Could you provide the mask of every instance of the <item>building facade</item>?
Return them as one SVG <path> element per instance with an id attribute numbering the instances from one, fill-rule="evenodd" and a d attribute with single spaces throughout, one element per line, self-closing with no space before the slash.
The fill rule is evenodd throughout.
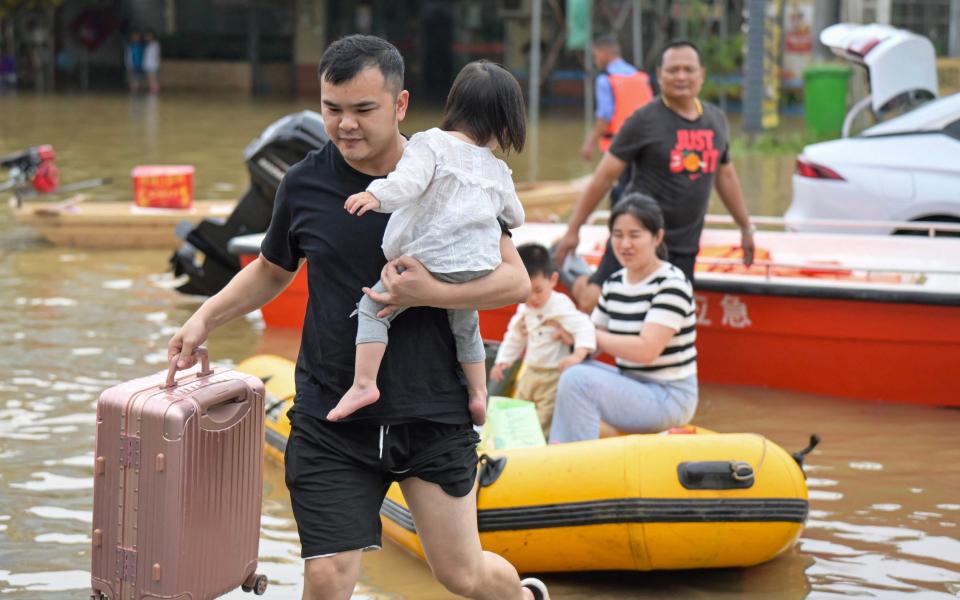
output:
<path id="1" fill-rule="evenodd" d="M 22 88 L 122 88 L 124 47 L 131 32 L 155 30 L 162 45 L 161 85 L 166 89 L 196 89 L 256 93 L 317 94 L 316 64 L 328 42 L 356 31 L 385 37 L 398 46 L 407 60 L 407 86 L 421 97 L 442 101 L 456 73 L 467 62 L 480 58 L 501 62 L 524 80 L 529 65 L 531 6 L 537 1 L 542 3 L 541 71 L 545 80 L 542 95 L 546 103 L 583 101 L 583 52 L 565 48 L 566 10 L 577 0 L 197 0 L 56 0 L 14 3 L 19 9 L 4 9 L 0 0 L 0 52 L 16 66 Z M 835 21 L 884 22 L 929 36 L 940 55 L 960 55 L 960 0 L 784 0 L 787 27 L 795 16 L 803 16 L 807 33 L 801 51 L 817 55 L 816 31 Z M 649 68 L 657 50 L 669 37 L 686 36 L 702 44 L 709 59 L 720 55 L 743 56 L 715 43 L 725 40 L 736 46 L 743 17 L 744 0 L 642 0 L 641 51 Z M 626 58 L 634 59 L 629 13 L 636 0 L 592 0 L 594 34 L 619 31 Z M 733 63 L 726 68 L 711 64 L 712 73 L 736 78 L 740 67 Z"/>

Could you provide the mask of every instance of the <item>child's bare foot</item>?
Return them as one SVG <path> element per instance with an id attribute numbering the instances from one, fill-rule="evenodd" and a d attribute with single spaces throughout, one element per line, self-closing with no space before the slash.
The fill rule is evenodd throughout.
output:
<path id="1" fill-rule="evenodd" d="M 328 421 L 336 421 L 345 417 L 364 407 L 374 403 L 379 399 L 379 391 L 375 382 L 355 382 L 352 387 L 348 390 L 340 400 L 335 408 L 328 413 L 327 418 Z"/>
<path id="2" fill-rule="evenodd" d="M 468 409 L 474 424 L 480 426 L 484 424 L 486 419 L 486 394 L 484 390 L 483 392 L 469 392 Z"/>

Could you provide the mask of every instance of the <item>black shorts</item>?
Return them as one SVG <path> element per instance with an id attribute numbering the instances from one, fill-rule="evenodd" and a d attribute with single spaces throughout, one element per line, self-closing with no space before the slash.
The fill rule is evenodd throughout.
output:
<path id="1" fill-rule="evenodd" d="M 461 498 L 472 491 L 477 472 L 479 436 L 470 424 L 456 425 L 422 422 L 385 426 L 353 421 L 331 423 L 303 413 L 291 413 L 291 430 L 285 452 L 285 474 L 301 544 L 301 557 L 310 558 L 353 550 L 381 547 L 380 507 L 391 482 L 413 477 L 437 484 L 449 495 Z"/>
<path id="2" fill-rule="evenodd" d="M 604 281 L 621 268 L 620 264 L 613 253 L 611 242 L 608 240 L 604 254 L 598 267 L 589 278 L 588 282 L 602 287 Z M 696 254 L 689 254 L 669 253 L 668 261 L 683 271 L 692 285 L 694 282 L 694 270 Z"/>

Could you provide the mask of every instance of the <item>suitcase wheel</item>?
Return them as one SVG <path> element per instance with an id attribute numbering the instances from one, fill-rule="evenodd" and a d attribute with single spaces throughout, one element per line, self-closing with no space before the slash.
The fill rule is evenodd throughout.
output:
<path id="1" fill-rule="evenodd" d="M 252 585 L 247 585 L 246 582 L 241 586 L 242 591 L 247 592 L 252 592 L 256 595 L 263 595 L 267 589 L 268 583 L 268 578 L 264 575 L 258 574 L 253 577 Z"/>

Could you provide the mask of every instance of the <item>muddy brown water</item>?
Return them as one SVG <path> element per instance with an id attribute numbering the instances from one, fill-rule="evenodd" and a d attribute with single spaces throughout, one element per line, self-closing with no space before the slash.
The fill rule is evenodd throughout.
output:
<path id="1" fill-rule="evenodd" d="M 13 599 L 84 598 L 88 585 L 95 400 L 104 387 L 163 368 L 166 340 L 198 304 L 172 291 L 164 251 L 85 251 L 48 246 L 27 229 L 15 226 L 5 208 L 0 211 L 0 495 L 0 595 Z M 960 596 L 960 411 L 914 406 L 885 405 L 758 388 L 704 385 L 696 422 L 719 431 L 757 431 L 791 451 L 804 446 L 809 433 L 819 433 L 824 443 L 808 458 L 811 514 L 799 543 L 770 563 L 747 569 L 652 573 L 545 574 L 555 599 L 663 598 L 955 598 Z M 110 175 L 117 183 L 98 191 L 98 197 L 118 200 L 130 197 L 129 169 L 137 163 L 194 163 L 198 197 L 234 198 L 246 187 L 241 149 L 271 120 L 311 103 L 199 97 L 51 96 L 0 96 L 0 155 L 36 143 L 54 144 L 65 181 Z M 273 580 L 265 598 L 298 598 L 301 564 L 296 533 L 280 467 L 269 464 L 266 473 L 260 568 Z M 361 580 L 353 598 L 440 600 L 453 597 L 434 582 L 425 564 L 386 541 L 382 551 L 365 554 Z M 588 169 L 576 156 L 583 120 L 576 114 L 548 114 L 542 123 L 539 172 L 543 178 L 559 179 L 583 175 Z M 290 355 L 297 344 L 296 334 L 265 330 L 262 321 L 253 315 L 222 327 L 209 342 L 211 354 L 220 361 L 237 362 L 263 350 Z M 753 213 L 779 215 L 788 203 L 792 156 L 737 159 Z M 408 129 L 413 132 L 436 123 L 436 112 L 413 113 Z M 510 158 L 516 177 L 525 178 L 526 156 Z M 250 598 L 238 591 L 229 597 Z"/>

